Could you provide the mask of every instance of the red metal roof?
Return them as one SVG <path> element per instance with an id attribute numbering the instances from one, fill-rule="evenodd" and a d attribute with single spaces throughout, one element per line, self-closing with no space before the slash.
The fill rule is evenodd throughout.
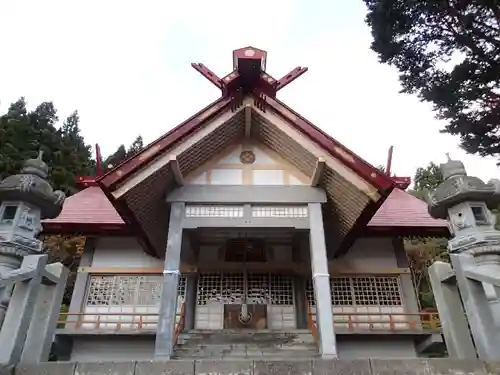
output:
<path id="1" fill-rule="evenodd" d="M 63 227 L 70 227 L 78 232 L 85 232 L 90 226 L 97 230 L 98 228 L 111 229 L 121 229 L 127 226 L 125 223 L 102 191 L 100 187 L 96 186 L 91 186 L 67 198 L 63 206 L 62 212 L 57 218 L 53 219 L 43 220 L 43 226 L 44 232 L 66 232 Z"/>
<path id="2" fill-rule="evenodd" d="M 434 219 L 430 216 L 427 210 L 427 204 L 421 200 L 402 190 L 395 188 L 373 217 L 367 226 L 374 227 L 403 227 L 430 228 L 447 227 L 446 221 L 442 220 Z"/>
<path id="3" fill-rule="evenodd" d="M 56 231 L 64 225 L 73 224 L 75 227 L 81 224 L 82 232 L 84 232 L 83 226 L 90 224 L 98 226 L 108 225 L 124 227 L 126 225 L 100 187 L 95 186 L 91 186 L 70 197 L 65 201 L 62 212 L 57 218 L 43 221 L 44 231 Z M 402 190 L 395 188 L 368 224 L 371 227 L 403 227 L 426 228 L 441 228 L 446 227 L 446 221 L 431 218 L 427 211 L 427 207 L 426 203 Z"/>

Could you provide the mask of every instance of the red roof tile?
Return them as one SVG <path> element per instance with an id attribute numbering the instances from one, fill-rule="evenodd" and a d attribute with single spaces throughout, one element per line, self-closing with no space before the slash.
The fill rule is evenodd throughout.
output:
<path id="1" fill-rule="evenodd" d="M 66 224 L 123 225 L 124 222 L 103 192 L 100 187 L 89 187 L 70 197 L 65 201 L 62 213 L 55 219 L 47 220 L 43 221 L 45 225 L 56 224 L 61 225 Z M 434 228 L 446 227 L 446 221 L 433 219 L 428 213 L 426 203 L 402 190 L 395 188 L 371 220 L 368 225 L 372 227 L 401 227 Z"/>
<path id="2" fill-rule="evenodd" d="M 427 204 L 421 200 L 400 189 L 394 189 L 389 196 L 376 213 L 371 220 L 368 225 L 374 227 L 416 227 L 423 228 L 430 227 L 432 228 L 447 227 L 446 221 L 432 218 L 427 211 Z"/>
<path id="3" fill-rule="evenodd" d="M 66 199 L 61 214 L 55 219 L 44 220 L 44 224 L 113 224 L 124 224 L 124 222 L 111 203 L 104 194 L 100 187 L 95 186 L 91 186 Z"/>

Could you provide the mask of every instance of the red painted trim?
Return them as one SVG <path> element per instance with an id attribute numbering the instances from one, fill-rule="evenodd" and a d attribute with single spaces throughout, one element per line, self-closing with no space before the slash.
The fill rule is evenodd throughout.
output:
<path id="1" fill-rule="evenodd" d="M 216 116 L 225 110 L 229 108 L 231 102 L 231 98 L 219 98 L 208 106 L 185 121 L 168 132 L 163 136 L 158 139 L 130 158 L 126 160 L 98 179 L 98 181 L 104 191 L 108 190 L 142 166 L 147 164 L 157 156 L 179 140 L 193 132 L 202 124 Z M 206 116 L 206 111 L 215 110 L 210 116 Z M 152 147 L 158 148 L 154 153 L 149 153 Z"/>
<path id="2" fill-rule="evenodd" d="M 399 188 L 402 190 L 406 190 L 409 186 L 411 183 L 411 177 L 392 177 L 393 180 L 398 187 Z"/>
<path id="3" fill-rule="evenodd" d="M 97 177 L 98 177 L 102 176 L 103 172 L 102 167 L 102 158 L 99 145 L 97 144 L 95 145 L 96 157 L 96 171 Z"/>
<path id="4" fill-rule="evenodd" d="M 212 71 L 204 65 L 201 63 L 192 63 L 191 66 L 196 70 L 203 76 L 218 88 L 223 90 L 223 81 Z"/>
<path id="5" fill-rule="evenodd" d="M 361 235 L 367 237 L 372 236 L 399 237 L 409 237 L 413 236 L 428 237 L 441 237 L 450 238 L 451 235 L 447 227 L 422 227 L 404 226 L 382 227 L 367 226 Z"/>
<path id="6" fill-rule="evenodd" d="M 366 180 L 370 182 L 380 189 L 392 189 L 395 185 L 393 179 L 386 175 L 370 164 L 362 159 L 353 152 L 344 146 L 286 105 L 276 98 L 267 97 L 265 100 L 266 106 L 270 108 L 277 114 L 295 126 L 299 131 L 308 136 L 313 140 L 339 159 L 343 161 L 345 165 L 349 167 Z M 296 119 L 287 117 L 287 112 L 292 114 Z M 258 93 L 254 93 L 254 97 L 258 98 Z M 341 149 L 340 153 L 337 149 Z"/>
<path id="7" fill-rule="evenodd" d="M 71 234 L 94 235 L 132 236 L 133 234 L 129 225 L 123 224 L 113 224 L 91 223 L 42 223 L 43 227 L 42 235 L 47 234 Z"/>
<path id="8" fill-rule="evenodd" d="M 391 145 L 388 152 L 388 156 L 385 173 L 389 176 L 391 176 L 391 172 L 393 153 L 393 146 Z"/>
<path id="9" fill-rule="evenodd" d="M 308 69 L 307 67 L 298 67 L 291 71 L 280 79 L 279 79 L 277 84 L 276 91 L 278 91 L 282 89 L 289 84 L 294 81 L 309 70 Z"/>

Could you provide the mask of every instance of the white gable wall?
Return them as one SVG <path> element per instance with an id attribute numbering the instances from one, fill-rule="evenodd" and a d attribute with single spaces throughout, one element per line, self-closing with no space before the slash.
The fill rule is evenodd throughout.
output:
<path id="1" fill-rule="evenodd" d="M 353 245 L 342 259 L 350 264 L 358 264 L 362 266 L 368 264 L 374 267 L 387 267 L 385 268 L 397 267 L 395 252 L 391 237 L 368 237 L 364 238 L 358 238 Z"/>
<path id="2" fill-rule="evenodd" d="M 97 241 L 92 262 L 92 267 L 101 268 L 121 267 L 125 268 L 127 267 L 132 268 L 163 267 L 163 260 L 151 256 L 146 253 L 138 242 L 135 237 L 102 237 L 97 239 Z"/>
<path id="3" fill-rule="evenodd" d="M 240 144 L 231 147 L 210 161 L 186 178 L 187 184 L 236 185 L 304 185 L 308 183 L 309 178 L 293 167 L 279 156 L 264 146 L 252 143 L 250 144 Z M 239 159 L 243 151 L 251 151 L 255 157 L 254 163 L 245 164 Z"/>

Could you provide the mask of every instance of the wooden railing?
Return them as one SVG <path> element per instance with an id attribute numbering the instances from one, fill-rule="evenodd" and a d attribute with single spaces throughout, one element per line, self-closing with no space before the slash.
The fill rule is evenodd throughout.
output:
<path id="1" fill-rule="evenodd" d="M 307 304 L 307 300 L 306 302 L 306 306 L 308 306 L 308 314 L 307 318 L 308 328 L 310 330 L 314 340 L 316 347 L 318 347 L 318 336 L 317 327 L 315 319 L 315 314 L 311 311 L 311 307 Z"/>
<path id="2" fill-rule="evenodd" d="M 395 333 L 400 332 L 421 332 L 440 331 L 441 325 L 438 314 L 434 312 L 423 312 L 414 314 L 404 313 L 346 313 L 334 314 L 334 328 L 339 329 L 345 328 L 349 331 L 355 332 L 370 331 L 391 331 Z M 308 328 L 311 332 L 317 347 L 318 344 L 318 332 L 316 320 L 316 315 L 308 305 L 308 314 L 307 318 Z"/>
<path id="3" fill-rule="evenodd" d="M 58 329 L 77 330 L 85 331 L 89 330 L 110 331 L 156 331 L 158 322 L 158 313 L 127 313 L 123 312 L 113 313 L 106 312 L 102 313 L 93 313 L 82 312 L 78 313 L 60 313 L 57 326 Z M 184 304 L 182 304 L 180 314 L 177 314 L 179 319 L 176 325 L 176 329 L 182 330 L 184 323 Z M 178 325 L 182 322 L 181 326 Z"/>
<path id="4" fill-rule="evenodd" d="M 176 325 L 174 333 L 172 345 L 174 346 L 177 344 L 178 340 L 180 334 L 184 328 L 185 320 L 185 303 L 183 302 L 181 306 L 179 320 Z"/>
<path id="5" fill-rule="evenodd" d="M 437 313 L 430 312 L 412 314 L 406 313 L 340 313 L 334 315 L 334 325 L 341 333 L 343 329 L 352 332 L 377 331 L 408 332 L 439 331 L 441 326 Z M 58 329 L 100 331 L 157 331 L 158 313 L 107 313 L 61 313 L 58 322 Z M 308 327 L 317 343 L 318 335 L 315 313 L 308 307 Z M 176 325 L 174 339 L 177 340 L 184 327 L 185 319 L 185 305 L 182 304 Z"/>
<path id="6" fill-rule="evenodd" d="M 419 331 L 440 330 L 440 321 L 437 313 L 429 313 L 424 313 L 342 313 L 334 314 L 334 326 L 337 328 L 345 328 L 349 331 L 390 331 L 394 332 L 403 331 Z"/>
<path id="7" fill-rule="evenodd" d="M 408 313 L 373 313 L 357 312 L 355 313 L 337 313 L 333 315 L 334 323 L 334 327 L 338 329 L 345 329 L 352 332 L 367 331 L 391 331 L 395 332 L 404 331 L 427 331 L 431 330 L 438 331 L 441 329 L 441 325 L 438 314 L 434 312 Z M 316 315 L 309 307 L 308 312 L 308 326 L 313 335 L 317 335 Z"/>

